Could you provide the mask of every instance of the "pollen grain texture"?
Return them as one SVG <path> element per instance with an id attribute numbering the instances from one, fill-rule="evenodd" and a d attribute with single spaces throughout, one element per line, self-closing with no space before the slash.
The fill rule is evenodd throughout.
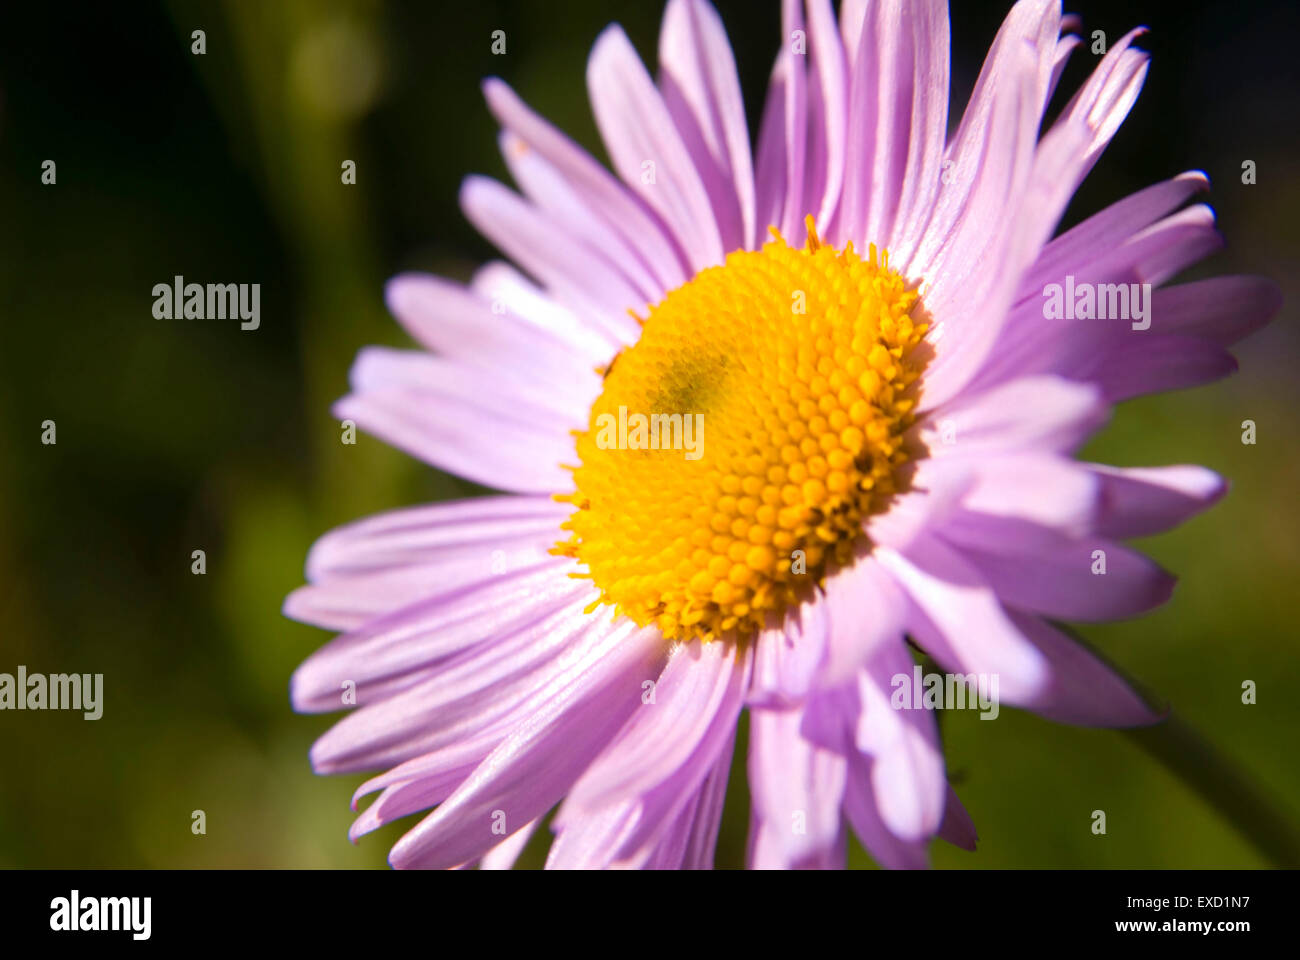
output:
<path id="1" fill-rule="evenodd" d="M 576 557 L 606 602 L 640 625 L 656 624 L 668 640 L 746 638 L 798 602 L 838 567 L 850 562 L 864 536 L 863 522 L 901 488 L 899 469 L 909 460 L 901 436 L 913 420 L 925 324 L 917 321 L 919 297 L 872 244 L 865 260 L 849 244 L 842 252 L 819 241 L 809 216 L 806 247 L 791 248 L 778 233 L 758 251 L 733 251 L 722 265 L 705 269 L 648 310 L 639 341 L 619 354 L 591 411 L 590 427 L 576 437 L 575 493 L 556 496 L 575 508 L 563 527 L 571 536 L 554 551 Z M 611 423 L 634 421 L 658 416 L 657 444 L 642 430 L 613 430 Z M 693 437 L 681 431 L 688 417 L 700 428 Z"/>

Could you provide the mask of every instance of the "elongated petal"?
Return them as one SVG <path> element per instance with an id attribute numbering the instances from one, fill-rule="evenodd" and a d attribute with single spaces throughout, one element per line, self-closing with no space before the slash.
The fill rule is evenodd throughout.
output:
<path id="1" fill-rule="evenodd" d="M 588 65 L 588 92 L 601 134 L 614 166 L 624 180 L 659 214 L 681 244 L 693 269 L 697 270 L 722 262 L 725 251 L 707 191 L 659 93 L 622 29 L 615 24 L 605 29 L 595 43 Z"/>
<path id="2" fill-rule="evenodd" d="M 592 198 L 591 207 L 615 229 L 619 230 L 627 244 L 635 249 L 664 290 L 672 289 L 688 279 L 679 247 L 662 223 L 639 198 L 568 137 L 527 107 L 502 80 L 491 78 L 484 82 L 484 94 L 490 109 L 501 124 L 546 158 L 577 191 Z"/>
<path id="3" fill-rule="evenodd" d="M 1154 293 L 1151 308 L 1153 327 L 1164 333 L 1184 335 L 1204 339 L 1226 347 L 1264 326 L 1282 307 L 1282 293 L 1275 283 L 1265 278 L 1252 276 L 1220 276 L 1209 279 L 1161 289 Z"/>
<path id="4" fill-rule="evenodd" d="M 501 573 L 510 567 L 500 566 L 493 570 L 491 551 L 499 546 L 542 543 L 559 535 L 555 532 L 572 509 L 547 497 L 503 496 L 446 502 L 388 511 L 336 528 L 319 539 L 310 550 L 306 565 L 308 580 L 317 581 L 451 559 L 480 567 L 483 573 Z M 442 584 L 432 583 L 431 592 Z"/>
<path id="5" fill-rule="evenodd" d="M 1158 722 L 1163 715 L 1151 707 L 1119 676 L 1082 646 L 1037 617 L 1017 612 L 1012 614 L 1012 620 L 1048 661 L 1051 678 L 1048 685 L 1034 698 L 1019 705 L 1061 723 L 1105 727 L 1124 727 L 1145 725 Z"/>
<path id="6" fill-rule="evenodd" d="M 838 229 L 861 250 L 871 243 L 895 249 L 904 263 L 924 218 L 928 217 L 939 188 L 948 108 L 948 21 L 946 7 L 940 0 L 883 0 L 866 8 L 859 47 L 871 53 L 855 59 L 850 89 L 846 179 Z"/>
<path id="7" fill-rule="evenodd" d="M 828 230 L 840 200 L 845 173 L 848 120 L 848 71 L 830 0 L 807 0 L 809 43 L 813 69 L 809 78 L 810 113 L 809 118 L 809 139 L 805 201 L 820 230 Z"/>
<path id="8" fill-rule="evenodd" d="M 829 626 L 825 604 L 815 599 L 787 613 L 781 623 L 761 631 L 755 642 L 754 669 L 748 701 L 751 705 L 772 706 L 787 706 L 797 703 L 805 697 L 819 678 L 823 663 L 828 654 Z"/>
<path id="9" fill-rule="evenodd" d="M 1047 660 L 1013 623 L 997 601 L 996 595 L 977 571 L 954 550 L 934 540 L 912 545 L 906 558 L 890 550 L 879 551 L 880 558 L 908 592 L 913 602 L 908 631 L 928 653 L 951 672 L 999 674 L 1002 695 L 1011 702 L 1028 702 L 1040 695 L 1050 681 Z"/>
<path id="10" fill-rule="evenodd" d="M 821 686 L 836 687 L 852 679 L 878 648 L 901 639 L 907 615 L 907 599 L 892 576 L 873 558 L 866 557 L 827 579 L 824 598 L 829 624 L 829 641 L 826 662 L 818 678 Z"/>
<path id="11" fill-rule="evenodd" d="M 667 107 L 706 185 L 725 251 L 747 246 L 754 233 L 754 179 L 744 107 L 733 55 L 720 18 L 707 0 L 668 0 L 659 42 L 660 84 Z"/>
<path id="12" fill-rule="evenodd" d="M 680 785 L 677 795 L 695 788 L 703 779 L 734 725 L 748 687 L 751 668 L 749 651 L 728 644 L 695 642 L 676 646 L 650 697 L 637 697 L 640 707 L 631 722 L 592 765 L 574 787 L 556 821 L 561 828 L 573 817 L 589 814 L 629 796 L 641 796 L 649 800 L 653 790 L 672 780 Z M 649 803 L 637 832 L 658 829 Z"/>
<path id="13" fill-rule="evenodd" d="M 334 639 L 309 657 L 295 673 L 291 682 L 291 699 L 296 709 L 310 712 L 336 710 L 345 705 L 340 691 L 345 680 L 354 684 L 359 703 L 367 702 L 367 678 L 383 688 L 383 681 L 404 679 L 422 667 L 437 662 L 470 648 L 539 612 L 543 615 L 572 601 L 574 581 L 566 575 L 576 566 L 557 557 L 554 561 L 511 572 L 470 587 L 443 591 L 435 590 L 418 602 L 366 623 L 363 627 Z"/>
<path id="14" fill-rule="evenodd" d="M 599 388 L 592 367 L 608 348 L 604 339 L 594 331 L 587 331 L 583 339 L 590 344 L 585 353 L 574 350 L 574 340 L 535 323 L 474 290 L 431 275 L 406 272 L 390 280 L 384 292 L 390 310 L 412 336 L 429 349 L 499 375 L 540 381 L 556 391 L 567 392 L 574 387 L 586 394 L 588 404 Z"/>
<path id="15" fill-rule="evenodd" d="M 911 678 L 914 661 L 901 641 L 880 645 L 859 675 L 858 689 L 862 711 L 856 733 L 856 747 L 875 759 L 871 766 L 872 791 L 881 820 L 891 833 L 904 840 L 923 841 L 934 835 L 942 818 L 948 788 L 933 710 L 913 709 L 909 702 L 900 708 L 894 703 L 895 677 Z"/>
<path id="16" fill-rule="evenodd" d="M 645 302 L 654 302 L 661 298 L 662 289 L 651 272 L 622 234 L 591 208 L 590 199 L 575 191 L 561 172 L 517 134 L 505 129 L 499 136 L 500 149 L 513 178 L 526 197 L 562 231 L 581 245 L 592 262 L 606 264 L 620 274 Z"/>
<path id="17" fill-rule="evenodd" d="M 593 327 L 615 348 L 635 341 L 640 328 L 627 311 L 644 307 L 644 298 L 626 277 L 602 253 L 594 253 L 553 219 L 502 184 L 483 176 L 470 176 L 463 183 L 459 200 L 466 216 L 483 235 L 535 277 L 563 303 L 590 320 Z"/>
<path id="18" fill-rule="evenodd" d="M 624 627 L 608 630 L 604 640 L 552 682 L 549 697 L 529 719 L 507 737 L 448 799 L 397 842 L 389 856 L 391 865 L 401 868 L 448 868 L 479 857 L 494 845 L 493 821 L 524 824 L 541 815 L 558 801 L 622 723 L 639 708 L 641 682 L 657 675 L 663 664 L 663 643 L 657 632 Z"/>
<path id="19" fill-rule="evenodd" d="M 920 433 L 921 440 L 935 457 L 979 457 L 1023 451 L 1071 453 L 1105 422 L 1108 410 L 1100 391 L 1089 385 L 1051 376 L 1021 377 L 945 407 L 925 423 Z"/>
<path id="20" fill-rule="evenodd" d="M 801 736 L 802 710 L 758 710 L 751 711 L 749 767 L 752 828 L 750 866 L 756 869 L 782 869 L 843 866 L 845 841 L 840 812 L 847 764 L 844 754 L 819 747 Z"/>
<path id="21" fill-rule="evenodd" d="M 534 820 L 512 834 L 483 856 L 480 862 L 480 868 L 488 870 L 507 870 L 512 868 L 531 839 L 539 822 Z"/>
<path id="22" fill-rule="evenodd" d="M 892 832 L 885 823 L 881 815 L 878 801 L 873 791 L 873 768 L 877 760 L 854 753 L 850 755 L 845 790 L 844 806 L 845 814 L 862 844 L 879 864 L 889 869 L 923 869 L 929 866 L 927 843 L 919 840 L 904 840 Z"/>
<path id="23" fill-rule="evenodd" d="M 989 583 L 1004 604 L 1061 619 L 1091 621 L 1121 619 L 1143 613 L 1167 601 L 1172 591 L 1175 579 L 1142 554 L 1101 537 L 1070 541 L 1063 539 L 1049 547 L 1009 554 L 968 542 L 962 545 L 963 554 Z"/>
<path id="24" fill-rule="evenodd" d="M 312 750 L 313 765 L 320 770 L 336 771 L 379 768 L 403 762 L 527 719 L 529 707 L 537 707 L 538 695 L 561 671 L 564 664 L 581 654 L 583 634 L 589 635 L 596 621 L 579 616 L 584 595 L 576 594 L 559 601 L 557 607 L 519 616 L 500 636 L 444 661 L 424 665 L 419 671 L 407 670 L 408 682 L 369 703 L 350 713 L 317 741 Z M 363 675 L 358 687 L 369 693 L 377 669 L 358 663 L 353 671 Z"/>
<path id="25" fill-rule="evenodd" d="M 1227 486 L 1222 477 L 1203 467 L 1188 465 L 1147 468 L 1121 468 L 1091 463 L 1089 468 L 1100 481 L 1100 507 L 1096 530 L 1104 536 L 1135 537 L 1159 533 L 1177 526 L 1216 503 L 1226 492 Z"/>
<path id="26" fill-rule="evenodd" d="M 572 480 L 560 467 L 575 460 L 571 445 L 539 432 L 534 425 L 484 409 L 466 396 L 404 390 L 384 390 L 346 397 L 335 404 L 331 411 L 340 420 L 351 419 L 364 430 L 430 464 L 491 487 L 525 493 L 548 493 L 572 488 Z M 482 444 L 484 436 L 494 436 L 494 444 Z"/>
<path id="27" fill-rule="evenodd" d="M 944 816 L 937 835 L 955 846 L 968 851 L 975 851 L 978 839 L 978 834 L 973 820 L 951 787 L 949 786 Z"/>
<path id="28" fill-rule="evenodd" d="M 1086 219 L 1050 242 L 1043 250 L 1020 288 L 1024 297 L 1037 300 L 1044 286 L 1056 281 L 1075 265 L 1092 261 L 1112 250 L 1175 209 L 1195 194 L 1209 190 L 1209 179 L 1202 171 L 1193 170 L 1134 193 Z"/>

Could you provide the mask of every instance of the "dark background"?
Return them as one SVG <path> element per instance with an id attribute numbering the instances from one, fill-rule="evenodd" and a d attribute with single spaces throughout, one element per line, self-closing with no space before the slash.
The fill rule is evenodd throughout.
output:
<path id="1" fill-rule="evenodd" d="M 507 178 L 478 82 L 500 74 L 532 105 L 603 158 L 584 92 L 587 50 L 604 24 L 617 17 L 653 70 L 661 3 L 567 0 L 510 3 L 248 2 L 7 5 L 0 17 L 0 296 L 0 671 L 105 673 L 105 716 L 95 723 L 61 712 L 0 713 L 0 866 L 378 866 L 405 823 L 349 846 L 347 800 L 360 778 L 314 778 L 306 750 L 327 719 L 292 715 L 286 697 L 290 670 L 327 635 L 279 616 L 316 535 L 369 512 L 472 492 L 471 486 L 422 466 L 369 437 L 344 447 L 327 405 L 344 392 L 351 356 L 365 343 L 408 344 L 382 305 L 383 279 L 410 267 L 461 277 L 495 252 L 461 218 L 455 195 L 470 171 Z M 1293 821 L 1300 820 L 1296 635 L 1297 333 L 1300 173 L 1296 3 L 1080 2 L 1066 6 L 1113 41 L 1141 21 L 1152 70 L 1134 112 L 1070 208 L 1070 223 L 1145 185 L 1194 167 L 1207 170 L 1228 250 L 1191 273 L 1263 272 L 1284 286 L 1289 305 L 1271 327 L 1238 348 L 1243 372 L 1210 388 L 1128 403 L 1084 455 L 1125 465 L 1202 462 L 1232 478 L 1228 500 L 1184 529 L 1142 544 L 1183 579 L 1171 605 L 1142 620 L 1083 631 L 1113 659 L 1163 697 Z M 1257 866 L 1270 862 L 1207 803 L 1119 733 L 1065 728 L 1008 709 L 996 724 L 965 714 L 944 719 L 950 771 L 982 834 L 977 855 L 936 844 L 939 866 Z M 261 283 L 261 329 L 243 333 L 236 321 L 154 320 L 151 287 L 179 273 L 197 282 Z M 780 32 L 776 2 L 719 2 L 735 49 L 753 130 Z M 956 1 L 953 9 L 954 119 L 1008 4 Z M 748 817 L 743 776 L 732 780 L 718 864 L 741 864 Z M 1058 107 L 1097 61 L 1086 46 L 1075 52 L 1055 102 Z M 1092 836 L 1090 811 L 1107 810 L 1108 835 Z M 1256 420 L 1258 445 L 1242 446 L 1239 424 Z M 1241 705 L 1241 682 L 1258 682 L 1259 704 Z M 191 30 L 206 30 L 207 55 L 191 55 Z M 507 56 L 490 55 L 494 29 L 507 31 Z M 192 550 L 207 551 L 207 575 L 190 574 Z M 39 442 L 44 419 L 57 421 L 57 446 Z M 57 162 L 57 185 L 41 185 L 41 161 Z M 339 183 L 344 159 L 357 162 L 357 185 Z M 1240 183 L 1244 159 L 1257 161 L 1258 184 Z M 207 835 L 189 832 L 194 809 L 207 812 Z"/>

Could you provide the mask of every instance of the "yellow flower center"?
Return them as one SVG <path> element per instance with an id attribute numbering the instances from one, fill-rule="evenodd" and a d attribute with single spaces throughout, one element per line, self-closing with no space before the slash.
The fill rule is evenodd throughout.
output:
<path id="1" fill-rule="evenodd" d="M 871 245 L 867 259 L 820 243 L 809 216 L 806 248 L 792 249 L 778 234 L 759 251 L 733 251 L 723 265 L 706 269 L 650 309 L 638 343 L 619 354 L 608 369 L 587 430 L 578 434 L 574 493 L 557 497 L 576 508 L 563 527 L 572 535 L 554 551 L 578 558 L 606 602 L 642 626 L 656 623 L 668 639 L 745 637 L 798 602 L 837 567 L 852 561 L 867 516 L 882 510 L 903 484 L 898 470 L 909 459 L 901 436 L 913 419 L 915 382 L 924 364 L 916 348 L 927 328 L 912 317 L 919 309 L 918 296 Z"/>

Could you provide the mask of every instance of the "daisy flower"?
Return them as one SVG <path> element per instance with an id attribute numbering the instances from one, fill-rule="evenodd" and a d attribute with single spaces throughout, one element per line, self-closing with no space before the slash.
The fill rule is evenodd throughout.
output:
<path id="1" fill-rule="evenodd" d="M 415 273 L 391 280 L 386 301 L 421 350 L 363 349 L 335 414 L 430 464 L 506 493 L 394 511 L 329 532 L 313 548 L 286 614 L 341 633 L 294 673 L 291 700 L 299 711 L 353 710 L 315 743 L 310 760 L 318 773 L 378 772 L 356 795 L 377 794 L 353 824 L 352 838 L 412 813 L 431 810 L 392 847 L 394 867 L 508 866 L 553 809 L 549 867 L 711 867 L 739 716 L 749 710 L 750 864 L 755 867 L 843 867 L 849 828 L 883 866 L 924 866 L 934 836 L 973 849 L 975 828 L 947 781 L 934 712 L 895 702 L 895 677 L 913 675 L 913 646 L 951 674 L 996 677 L 1000 700 L 1064 723 L 1123 727 L 1159 719 L 1138 694 L 1052 623 L 1132 617 L 1167 600 L 1173 578 L 1121 540 L 1170 529 L 1217 500 L 1225 482 L 1196 465 L 1120 469 L 1071 457 L 1123 398 L 1207 382 L 1235 369 L 1227 345 L 1264 323 L 1280 304 L 1274 286 L 1256 277 L 1223 277 L 1162 289 L 1164 282 L 1221 246 L 1199 171 L 1154 184 L 1054 237 L 1065 207 L 1137 99 L 1148 66 L 1135 30 L 1115 43 L 1049 126 L 1043 114 L 1079 37 L 1056 1 L 1020 0 L 1005 17 L 954 134 L 949 131 L 949 20 L 941 0 L 845 0 L 788 0 L 757 142 L 751 145 L 733 56 L 719 16 L 705 0 L 669 0 L 653 79 L 617 24 L 598 36 L 587 67 L 588 93 L 613 173 L 533 111 L 500 79 L 483 86 L 518 191 L 471 176 L 460 193 L 465 215 L 512 261 L 487 264 L 466 285 Z"/>

